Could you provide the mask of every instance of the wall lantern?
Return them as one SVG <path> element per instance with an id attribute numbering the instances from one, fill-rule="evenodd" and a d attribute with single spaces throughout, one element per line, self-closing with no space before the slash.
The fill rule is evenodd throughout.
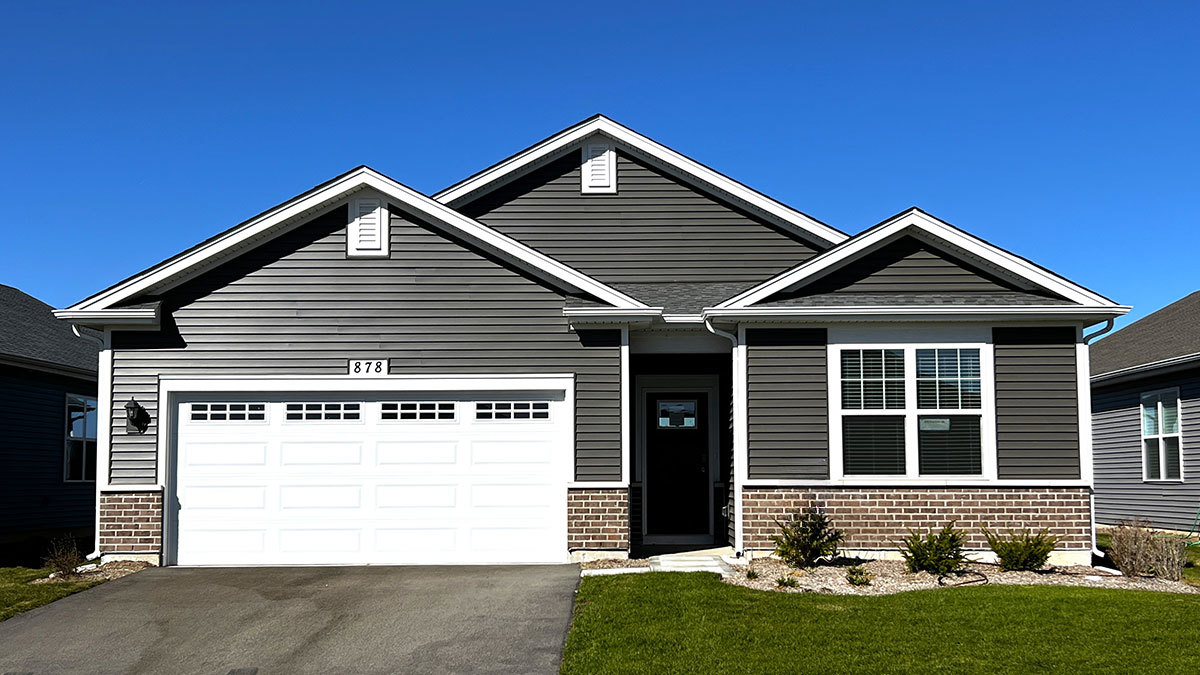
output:
<path id="1" fill-rule="evenodd" d="M 151 418 L 147 410 L 138 403 L 135 399 L 131 398 L 131 400 L 125 404 L 126 416 L 126 433 L 131 434 L 143 434 L 150 424 Z"/>

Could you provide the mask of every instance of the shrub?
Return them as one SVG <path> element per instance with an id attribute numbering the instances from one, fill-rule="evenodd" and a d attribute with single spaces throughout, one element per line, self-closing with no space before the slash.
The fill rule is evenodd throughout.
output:
<path id="1" fill-rule="evenodd" d="M 953 520 L 936 533 L 931 529 L 923 535 L 915 530 L 910 530 L 908 536 L 897 546 L 910 572 L 926 571 L 937 574 L 944 574 L 958 570 L 962 567 L 966 559 L 962 550 L 965 539 L 963 533 L 955 529 Z"/>
<path id="2" fill-rule="evenodd" d="M 777 578 L 775 582 L 777 587 L 784 588 L 794 588 L 798 586 L 798 581 L 795 577 L 785 575 Z"/>
<path id="3" fill-rule="evenodd" d="M 843 535 L 841 531 L 833 527 L 827 515 L 814 509 L 798 516 L 789 523 L 776 522 L 781 530 L 781 534 L 773 537 L 776 554 L 790 566 L 798 568 L 813 567 L 821 558 L 836 556 Z"/>
<path id="4" fill-rule="evenodd" d="M 872 575 L 865 568 L 859 565 L 848 567 L 846 575 L 847 582 L 854 586 L 866 586 L 871 584 Z"/>
<path id="5" fill-rule="evenodd" d="M 1154 574 L 1159 577 L 1175 581 L 1179 581 L 1182 577 L 1183 570 L 1187 561 L 1186 551 L 1187 547 L 1187 542 L 1185 538 L 1172 535 L 1162 535 L 1154 539 L 1150 555 L 1150 562 Z"/>
<path id="6" fill-rule="evenodd" d="M 1111 533 L 1110 555 L 1122 574 L 1128 577 L 1134 577 L 1150 573 L 1153 566 L 1155 545 L 1153 532 L 1148 521 L 1142 520 L 1127 521 L 1122 521 Z"/>
<path id="7" fill-rule="evenodd" d="M 1059 540 L 1045 529 L 1034 534 L 1027 528 L 1020 531 L 1010 530 L 1006 538 L 984 527 L 983 532 L 989 546 L 999 559 L 1001 569 L 1008 571 L 1034 571 L 1043 567 Z"/>
<path id="8" fill-rule="evenodd" d="M 748 569 L 746 572 L 746 578 L 749 580 L 755 580 L 759 578 L 759 574 L 756 570 L 752 569 Z"/>
<path id="9" fill-rule="evenodd" d="M 78 549 L 75 540 L 69 537 L 59 537 L 51 541 L 43 561 L 45 566 L 61 577 L 70 577 L 76 575 L 76 569 L 86 563 L 85 559 Z"/>

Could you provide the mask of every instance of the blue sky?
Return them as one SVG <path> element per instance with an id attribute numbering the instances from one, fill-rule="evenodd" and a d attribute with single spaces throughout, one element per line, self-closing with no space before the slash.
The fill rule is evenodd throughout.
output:
<path id="1" fill-rule="evenodd" d="M 1125 304 L 1139 317 L 1198 288 L 1193 273 L 1200 232 L 1199 5 L 1192 3 L 702 3 L 195 3 L 46 3 L 6 4 L 0 34 L 1 198 L 0 280 L 63 307 L 358 164 L 367 164 L 424 192 L 432 192 L 598 111 L 845 231 L 855 233 L 913 204 Z"/>

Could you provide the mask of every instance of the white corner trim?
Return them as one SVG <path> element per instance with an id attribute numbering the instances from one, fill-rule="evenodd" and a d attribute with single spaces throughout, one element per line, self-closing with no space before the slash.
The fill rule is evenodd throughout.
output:
<path id="1" fill-rule="evenodd" d="M 631 480 L 630 469 L 633 459 L 633 451 L 630 431 L 633 423 L 630 402 L 632 376 L 631 369 L 629 331 L 628 327 L 622 327 L 620 342 L 620 420 L 621 428 L 620 432 L 621 444 L 621 482 L 627 488 Z"/>
<path id="2" fill-rule="evenodd" d="M 1081 340 L 1082 328 L 1077 332 L 1076 355 L 1077 395 L 1078 404 L 1077 415 L 1079 431 L 1079 447 L 1080 479 L 1090 487 L 1094 485 L 1091 389 L 1089 376 L 1090 368 L 1090 358 L 1089 345 Z M 1141 412 L 1139 407 L 1139 421 Z"/>
<path id="3" fill-rule="evenodd" d="M 991 264 L 1029 283 L 1060 295 L 1079 304 L 1110 308 L 1122 307 L 1101 296 L 1066 279 L 958 229 L 941 220 L 915 209 L 911 209 L 785 272 L 718 305 L 719 308 L 740 308 L 750 306 L 786 289 L 818 278 L 824 274 L 906 234 L 934 236 L 937 245 L 949 244 L 953 248 Z"/>
<path id="4" fill-rule="evenodd" d="M 105 329 L 101 348 L 98 359 L 97 386 L 97 418 L 99 425 L 97 430 L 96 447 L 96 490 L 94 552 L 100 553 L 100 501 L 103 490 L 109 486 L 111 455 L 112 404 L 113 394 L 112 386 L 113 358 L 111 344 L 111 330 Z"/>
<path id="5" fill-rule="evenodd" d="M 735 551 L 744 551 L 744 518 L 743 493 L 748 481 L 748 425 L 749 421 L 747 351 L 745 326 L 738 325 L 737 338 L 733 348 L 733 375 L 732 390 L 733 416 L 734 512 L 731 516 L 735 521 Z"/>
<path id="6" fill-rule="evenodd" d="M 690 181 L 696 181 L 724 193 L 793 232 L 828 245 L 836 245 L 847 239 L 846 235 L 747 186 L 719 173 L 600 114 L 592 118 L 565 130 L 467 179 L 436 193 L 433 198 L 442 203 L 451 204 L 473 193 L 504 181 L 524 168 L 560 151 L 596 133 L 600 133 L 655 160 L 677 177 Z"/>
<path id="7" fill-rule="evenodd" d="M 152 288 L 169 283 L 176 283 L 201 269 L 208 263 L 256 243 L 278 228 L 358 189 L 371 188 L 391 201 L 515 263 L 572 289 L 580 290 L 618 307 L 645 308 L 644 304 L 499 232 L 393 180 L 367 167 L 361 167 L 331 182 L 310 191 L 232 230 L 195 250 L 163 263 L 79 303 L 63 311 L 103 310 Z"/>

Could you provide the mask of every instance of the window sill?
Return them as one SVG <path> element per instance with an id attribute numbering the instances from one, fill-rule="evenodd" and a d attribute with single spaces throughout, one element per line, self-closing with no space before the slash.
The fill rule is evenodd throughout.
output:
<path id="1" fill-rule="evenodd" d="M 1182 484 L 1186 482 L 1185 479 L 1144 479 L 1141 481 L 1145 484 Z"/>

